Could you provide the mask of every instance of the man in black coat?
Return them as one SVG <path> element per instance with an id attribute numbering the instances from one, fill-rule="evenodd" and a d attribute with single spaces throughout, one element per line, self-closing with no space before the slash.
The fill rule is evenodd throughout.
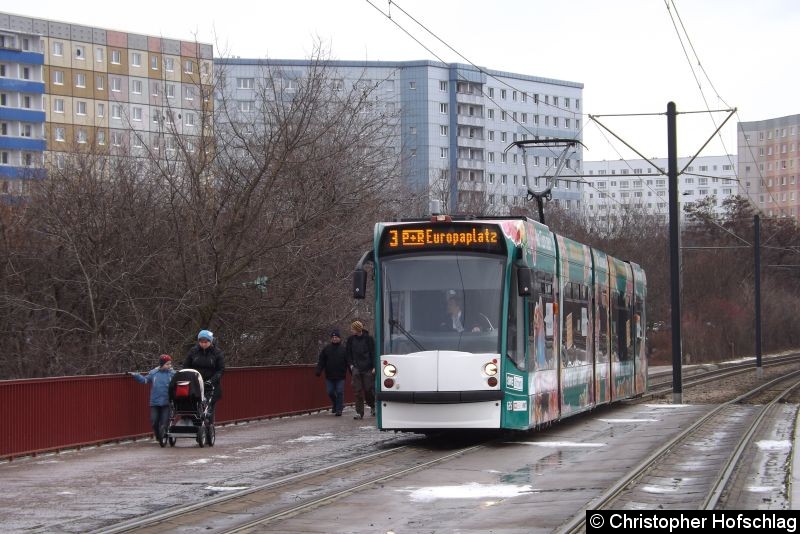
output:
<path id="1" fill-rule="evenodd" d="M 371 410 L 371 415 L 375 415 L 374 403 L 375 375 L 375 342 L 366 329 L 361 321 L 352 321 L 351 328 L 352 334 L 348 339 L 346 343 L 347 360 L 352 374 L 352 383 L 355 395 L 355 406 L 357 414 L 354 419 L 363 419 L 365 401 Z"/>
<path id="2" fill-rule="evenodd" d="M 202 376 L 204 382 L 210 382 L 213 387 L 213 392 L 208 407 L 208 415 L 213 423 L 216 402 L 222 397 L 221 378 L 225 370 L 224 353 L 214 343 L 213 333 L 208 330 L 201 330 L 197 337 L 197 344 L 189 352 L 183 364 L 183 369 L 196 369 Z"/>
<path id="3" fill-rule="evenodd" d="M 324 370 L 326 383 L 327 393 L 332 402 L 332 411 L 336 417 L 342 415 L 344 396 L 344 386 L 347 370 L 348 369 L 345 348 L 341 342 L 341 337 L 338 330 L 333 330 L 330 334 L 330 343 L 323 348 L 318 357 L 318 361 L 315 374 L 319 377 Z"/>

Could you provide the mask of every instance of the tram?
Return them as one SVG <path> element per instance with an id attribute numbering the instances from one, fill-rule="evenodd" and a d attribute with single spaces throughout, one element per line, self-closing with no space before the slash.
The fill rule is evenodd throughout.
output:
<path id="1" fill-rule="evenodd" d="M 645 344 L 646 276 L 638 264 L 621 260 L 552 232 L 547 226 L 528 218 L 461 218 L 439 215 L 423 220 L 377 223 L 372 247 L 359 261 L 353 276 L 353 297 L 365 299 L 367 280 L 366 263 L 373 263 L 375 311 L 377 426 L 383 430 L 428 432 L 447 429 L 531 429 L 618 400 L 639 396 L 647 390 L 647 364 Z"/>

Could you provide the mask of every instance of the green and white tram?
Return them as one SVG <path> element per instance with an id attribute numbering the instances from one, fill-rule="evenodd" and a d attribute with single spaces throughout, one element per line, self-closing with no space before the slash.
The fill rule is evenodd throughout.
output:
<path id="1" fill-rule="evenodd" d="M 533 428 L 597 406 L 642 394 L 647 388 L 647 366 L 644 333 L 646 283 L 644 272 L 637 264 L 622 261 L 552 232 L 547 226 L 526 218 L 452 219 L 444 215 L 427 220 L 376 224 L 373 249 L 364 254 L 354 273 L 354 298 L 365 298 L 366 288 L 365 262 L 374 263 L 376 359 L 376 403 L 378 427 L 385 430 L 426 431 L 445 429 Z"/>

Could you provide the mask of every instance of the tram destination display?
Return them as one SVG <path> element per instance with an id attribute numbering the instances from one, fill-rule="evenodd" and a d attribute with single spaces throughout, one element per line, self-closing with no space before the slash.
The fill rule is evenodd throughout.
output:
<path id="1" fill-rule="evenodd" d="M 489 224 L 465 223 L 458 224 L 422 223 L 413 225 L 392 226 L 385 228 L 381 237 L 379 250 L 382 255 L 404 252 L 427 251 L 460 250 L 501 254 L 506 254 L 505 243 L 502 232 L 498 226 Z"/>

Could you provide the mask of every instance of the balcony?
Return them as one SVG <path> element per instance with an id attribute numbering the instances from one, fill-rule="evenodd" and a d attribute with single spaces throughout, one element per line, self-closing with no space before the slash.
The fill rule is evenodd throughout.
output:
<path id="1" fill-rule="evenodd" d="M 483 106 L 483 95 L 479 93 L 464 93 L 456 92 L 456 102 L 458 103 L 478 105 Z"/>
<path id="2" fill-rule="evenodd" d="M 459 169 L 476 170 L 485 170 L 485 160 L 458 158 L 457 161 L 457 165 Z"/>
<path id="3" fill-rule="evenodd" d="M 457 117 L 457 122 L 459 125 L 470 126 L 484 126 L 484 121 L 483 117 L 479 116 L 472 116 L 460 114 Z"/>
<path id="4" fill-rule="evenodd" d="M 485 148 L 485 140 L 481 137 L 477 137 L 457 136 L 457 143 L 459 147 L 480 148 Z"/>

